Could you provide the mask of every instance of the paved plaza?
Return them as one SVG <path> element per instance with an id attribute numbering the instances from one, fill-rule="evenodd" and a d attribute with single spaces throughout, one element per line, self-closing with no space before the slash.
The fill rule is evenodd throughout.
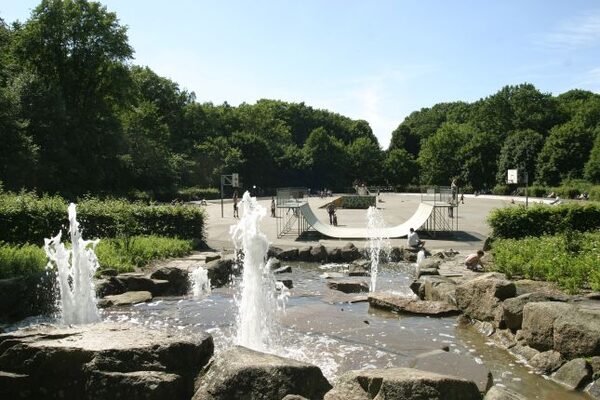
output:
<path id="1" fill-rule="evenodd" d="M 465 195 L 465 204 L 459 205 L 457 214 L 458 230 L 452 235 L 429 237 L 426 232 L 421 233 L 421 238 L 427 242 L 426 247 L 430 249 L 476 249 L 482 247 L 484 241 L 491 231 L 485 220 L 493 208 L 512 206 L 511 197 L 495 196 L 475 196 Z M 293 229 L 281 238 L 277 238 L 277 226 L 276 219 L 270 216 L 271 197 L 259 199 L 259 203 L 265 208 L 266 214 L 261 223 L 261 229 L 273 244 L 281 248 L 300 247 L 320 243 L 331 248 L 345 244 L 348 240 L 341 240 L 324 237 L 316 233 L 305 234 L 299 237 L 297 229 Z M 207 226 L 207 242 L 210 247 L 216 250 L 231 250 L 233 246 L 230 237 L 230 227 L 239 221 L 233 217 L 233 208 L 231 199 L 226 199 L 224 203 L 224 218 L 221 217 L 221 207 L 220 200 L 209 201 L 206 209 L 208 217 Z M 381 211 L 387 226 L 392 226 L 400 224 L 408 219 L 414 213 L 418 206 L 421 198 L 419 194 L 381 193 L 378 207 Z M 337 213 L 339 226 L 358 227 L 367 227 L 366 210 L 352 210 L 338 209 Z M 309 197 L 309 204 L 317 216 L 324 222 L 328 223 L 328 215 L 326 209 L 322 207 L 337 196 L 327 198 Z M 406 238 L 390 239 L 391 245 L 405 245 Z M 359 247 L 365 243 L 365 239 L 351 239 Z M 517 202 L 523 198 L 516 198 Z"/>

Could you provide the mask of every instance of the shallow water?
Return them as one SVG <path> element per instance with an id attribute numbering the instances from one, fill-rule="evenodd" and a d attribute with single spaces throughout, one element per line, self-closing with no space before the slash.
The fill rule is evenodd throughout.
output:
<path id="1" fill-rule="evenodd" d="M 406 366 L 411 358 L 418 354 L 447 346 L 451 351 L 462 354 L 486 365 L 492 373 L 495 383 L 504 385 L 531 399 L 583 399 L 588 397 L 566 391 L 559 386 L 529 371 L 504 350 L 490 345 L 485 337 L 469 328 L 458 327 L 454 317 L 438 318 L 403 316 L 370 308 L 367 302 L 350 304 L 346 302 L 350 297 L 327 288 L 324 274 L 339 272 L 344 266 L 332 264 L 323 266 L 305 263 L 289 263 L 292 267 L 292 273 L 277 275 L 277 279 L 292 279 L 294 287 L 290 292 L 285 314 L 279 316 L 279 337 L 271 352 L 318 365 L 331 381 L 347 370 L 356 369 Z M 130 307 L 116 308 L 103 311 L 103 319 L 137 323 L 152 327 L 171 327 L 193 336 L 205 331 L 213 335 L 216 353 L 232 346 L 235 340 L 235 316 L 234 289 L 227 287 L 213 290 L 209 296 L 202 298 L 164 298 Z M 377 286 L 379 290 L 390 290 L 410 294 L 408 286 L 412 280 L 413 267 L 407 264 L 380 267 Z M 353 279 L 368 281 L 369 277 L 358 277 Z"/>

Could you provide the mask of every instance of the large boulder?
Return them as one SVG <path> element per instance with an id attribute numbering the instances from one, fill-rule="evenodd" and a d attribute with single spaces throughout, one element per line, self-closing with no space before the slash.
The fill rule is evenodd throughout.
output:
<path id="1" fill-rule="evenodd" d="M 423 300 L 440 301 L 444 301 L 450 304 L 456 305 L 456 296 L 455 292 L 457 286 L 455 282 L 450 278 L 442 276 L 425 276 L 421 278 L 423 289 Z"/>
<path id="2" fill-rule="evenodd" d="M 526 398 L 515 392 L 505 387 L 498 386 L 494 386 L 485 394 L 484 400 L 527 400 Z"/>
<path id="3" fill-rule="evenodd" d="M 156 280 L 165 280 L 169 282 L 169 284 L 163 295 L 183 295 L 187 294 L 190 288 L 189 274 L 187 270 L 171 266 L 165 266 L 158 269 L 151 274 L 149 278 Z"/>
<path id="4" fill-rule="evenodd" d="M 267 256 L 270 258 L 278 258 L 278 260 L 280 255 L 283 251 L 283 249 L 272 245 L 270 245 L 268 249 Z"/>
<path id="5" fill-rule="evenodd" d="M 494 273 L 487 273 L 461 284 L 456 287 L 455 293 L 457 305 L 465 314 L 473 318 L 484 321 L 492 321 L 496 327 L 503 328 L 504 324 L 502 317 L 502 301 L 515 296 L 516 294 L 516 287 L 514 283 L 506 279 L 502 274 Z"/>
<path id="6" fill-rule="evenodd" d="M 437 316 L 446 316 L 459 314 L 461 312 L 454 306 L 445 302 L 437 301 L 428 301 L 405 297 L 385 292 L 376 292 L 370 294 L 368 298 L 370 306 L 394 312 L 422 315 Z"/>
<path id="7" fill-rule="evenodd" d="M 327 261 L 327 252 L 326 248 L 322 245 L 319 245 L 311 247 L 310 254 L 310 260 L 314 262 L 323 262 Z"/>
<path id="8" fill-rule="evenodd" d="M 333 248 L 328 248 L 327 251 L 327 260 L 330 262 L 335 262 L 335 263 L 343 261 L 341 248 L 337 247 Z"/>
<path id="9" fill-rule="evenodd" d="M 390 262 L 397 262 L 404 261 L 404 253 L 402 248 L 397 246 L 393 246 L 390 250 L 388 256 L 388 258 Z"/>
<path id="10" fill-rule="evenodd" d="M 585 388 L 585 393 L 594 400 L 600 400 L 600 377 L 593 382 Z"/>
<path id="11" fill-rule="evenodd" d="M 197 390 L 192 400 L 266 399 L 281 399 L 290 394 L 299 395 L 312 400 L 321 399 L 331 386 L 318 367 L 310 364 L 280 357 L 275 355 L 262 353 L 244 347 L 236 346 L 217 355 L 211 362 L 207 370 L 197 377 Z"/>
<path id="12" fill-rule="evenodd" d="M 101 298 L 110 295 L 116 295 L 124 293 L 128 290 L 127 289 L 122 282 L 117 279 L 116 276 L 112 276 L 101 279 L 95 281 L 95 287 L 97 296 Z"/>
<path id="13" fill-rule="evenodd" d="M 353 243 L 347 243 L 341 250 L 341 255 L 342 261 L 347 262 L 351 262 L 360 258 L 361 258 L 361 254 L 360 252 Z"/>
<path id="14" fill-rule="evenodd" d="M 30 316 L 45 314 L 52 312 L 55 306 L 54 286 L 55 280 L 55 275 L 51 272 L 44 272 L 26 277 L 22 277 L 7 279 L 0 279 L 0 323 L 5 322 L 14 322 Z"/>
<path id="15" fill-rule="evenodd" d="M 103 322 L 73 327 L 38 326 L 0 335 L 0 370 L 29 381 L 27 393 L 14 389 L 9 398 L 80 399 L 97 399 L 116 398 L 115 393 L 123 393 L 134 398 L 158 398 L 152 391 L 156 387 L 160 393 L 169 394 L 181 393 L 180 397 L 167 397 L 178 399 L 190 398 L 193 393 L 194 379 L 201 368 L 207 364 L 213 352 L 213 341 L 209 335 L 199 335 L 191 339 L 177 336 L 172 332 L 145 328 L 138 325 Z M 146 393 L 144 388 L 151 390 Z"/>
<path id="16" fill-rule="evenodd" d="M 563 385 L 572 390 L 575 390 L 581 388 L 588 383 L 592 376 L 591 368 L 585 359 L 579 358 L 570 361 L 563 365 L 552 377 L 553 380 Z"/>
<path id="17" fill-rule="evenodd" d="M 522 335 L 527 345 L 540 351 L 545 351 L 553 349 L 554 343 L 554 323 L 557 318 L 566 313 L 571 312 L 572 306 L 568 304 L 559 302 L 531 302 L 524 305 L 523 312 L 522 331 Z"/>
<path id="18" fill-rule="evenodd" d="M 345 293 L 354 293 L 369 292 L 369 286 L 367 282 L 347 279 L 340 279 L 338 280 L 330 280 L 326 283 L 328 287 L 333 290 L 338 290 Z"/>
<path id="19" fill-rule="evenodd" d="M 533 302 L 558 301 L 564 302 L 568 300 L 568 296 L 541 292 L 535 292 L 533 293 L 528 293 L 512 298 L 506 299 L 503 303 L 503 317 L 507 328 L 516 331 L 522 328 L 523 310 L 526 303 Z"/>
<path id="20" fill-rule="evenodd" d="M 311 261 L 311 254 L 312 246 L 307 246 L 300 248 L 298 251 L 298 260 L 303 261 Z"/>
<path id="21" fill-rule="evenodd" d="M 298 252 L 299 252 L 297 248 L 291 248 L 293 249 L 289 249 L 281 251 L 277 256 L 278 259 L 284 261 L 293 261 L 298 259 Z"/>
<path id="22" fill-rule="evenodd" d="M 126 292 L 135 291 L 146 291 L 152 293 L 153 296 L 161 296 L 169 289 L 169 282 L 165 280 L 153 279 L 146 276 L 142 273 L 124 273 L 114 277 L 124 287 Z"/>
<path id="23" fill-rule="evenodd" d="M 349 371 L 340 376 L 333 389 L 325 395 L 325 400 L 368 400 L 377 399 L 428 400 L 481 400 L 481 394 L 474 382 L 451 376 L 437 374 L 409 368 L 389 368 L 387 369 L 374 369 L 358 371 Z"/>
<path id="24" fill-rule="evenodd" d="M 566 362 L 562 356 L 559 352 L 552 350 L 539 353 L 532 357 L 529 361 L 530 366 L 534 368 L 537 372 L 545 374 L 549 374 L 553 372 L 562 366 Z"/>
<path id="25" fill-rule="evenodd" d="M 230 282 L 231 275 L 238 271 L 234 268 L 235 264 L 234 256 L 229 256 L 206 263 L 204 267 L 207 271 L 208 278 L 210 279 L 211 285 L 213 287 L 220 287 L 225 285 Z"/>

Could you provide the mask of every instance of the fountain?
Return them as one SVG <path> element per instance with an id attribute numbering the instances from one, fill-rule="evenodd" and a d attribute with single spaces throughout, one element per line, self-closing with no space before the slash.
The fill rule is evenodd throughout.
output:
<path id="1" fill-rule="evenodd" d="M 189 275 L 189 277 L 191 287 L 191 291 L 194 298 L 198 298 L 211 294 L 211 285 L 210 280 L 208 277 L 208 272 L 204 267 L 199 267 Z"/>
<path id="2" fill-rule="evenodd" d="M 259 223 L 266 214 L 265 208 L 259 205 L 256 199 L 247 192 L 242 197 L 242 216 L 237 225 L 231 227 L 231 234 L 237 253 L 243 254 L 243 272 L 238 294 L 235 298 L 237 307 L 236 326 L 237 330 L 235 343 L 258 351 L 272 352 L 277 340 L 277 332 L 276 315 L 278 308 L 275 280 L 269 264 L 266 260 L 269 242 L 265 234 L 260 230 Z"/>
<path id="3" fill-rule="evenodd" d="M 61 241 L 62 231 L 50 239 L 45 239 L 44 249 L 49 259 L 48 268 L 55 270 L 59 295 L 57 303 L 61 316 L 62 324 L 83 324 L 96 322 L 100 320 L 93 278 L 98 266 L 98 262 L 94 250 L 99 240 L 86 241 L 82 239 L 79 224 L 76 219 L 76 205 L 71 203 L 68 208 L 68 215 L 70 227 L 71 246 L 69 250 Z"/>
<path id="4" fill-rule="evenodd" d="M 385 224 L 382 213 L 378 210 L 376 206 L 370 206 L 367 211 L 367 230 L 369 238 L 369 254 L 371 262 L 371 273 L 370 292 L 374 292 L 376 289 L 378 270 L 381 253 L 386 250 L 389 246 L 388 238 L 385 237 L 383 233 L 385 229 Z"/>

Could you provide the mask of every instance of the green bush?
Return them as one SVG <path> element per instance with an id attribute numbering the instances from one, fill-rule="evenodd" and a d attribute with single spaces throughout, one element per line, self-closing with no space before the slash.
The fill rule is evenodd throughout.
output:
<path id="1" fill-rule="evenodd" d="M 538 237 L 544 235 L 551 235 L 568 230 L 572 230 L 584 232 L 593 231 L 600 229 L 600 204 L 594 203 L 573 203 L 556 206 L 540 205 L 534 205 L 527 208 L 525 206 L 507 207 L 493 210 L 488 217 L 488 222 L 492 229 L 492 236 L 498 238 L 521 238 L 529 236 Z"/>
<path id="2" fill-rule="evenodd" d="M 346 209 L 366 209 L 370 207 L 376 205 L 376 196 L 342 196 L 341 201 L 340 207 Z"/>
<path id="3" fill-rule="evenodd" d="M 589 288 L 600 291 L 600 232 L 580 234 L 572 231 L 562 234 L 537 238 L 530 237 L 518 240 L 512 239 L 501 239 L 494 242 L 492 251 L 495 269 L 506 274 L 509 278 L 515 276 L 521 276 L 530 279 L 546 280 L 556 282 L 563 288 L 572 293 L 576 293 L 582 288 Z"/>
<path id="4" fill-rule="evenodd" d="M 180 201 L 196 201 L 204 199 L 207 200 L 216 199 L 220 198 L 220 193 L 219 189 L 215 188 L 188 187 L 178 190 L 177 196 Z"/>
<path id="5" fill-rule="evenodd" d="M 99 200 L 92 197 L 77 203 L 78 220 L 85 238 L 108 238 L 120 236 L 151 235 L 204 240 L 204 231 L 205 213 L 201 208 L 188 205 L 168 205 L 146 204 L 121 200 Z M 67 201 L 57 196 L 47 196 L 39 197 L 31 193 L 22 193 L 18 194 L 1 193 L 0 200 L 0 241 L 12 243 L 24 243 L 43 244 L 43 239 L 56 235 L 60 228 L 64 230 L 68 227 L 67 212 Z"/>
<path id="6" fill-rule="evenodd" d="M 498 184 L 492 189 L 492 193 L 495 195 L 508 195 L 511 193 L 511 189 L 510 188 L 508 185 L 504 185 Z"/>
<path id="7" fill-rule="evenodd" d="M 181 257 L 190 254 L 193 248 L 193 241 L 153 236 L 136 236 L 126 239 L 102 239 L 95 250 L 100 265 L 100 269 L 114 269 L 120 272 L 128 272 L 144 267 L 152 261 L 173 257 Z"/>
<path id="8" fill-rule="evenodd" d="M 0 243 L 0 279 L 12 278 L 20 276 L 28 276 L 43 271 L 47 263 L 47 258 L 42 248 L 32 245 L 12 246 L 5 243 Z"/>

